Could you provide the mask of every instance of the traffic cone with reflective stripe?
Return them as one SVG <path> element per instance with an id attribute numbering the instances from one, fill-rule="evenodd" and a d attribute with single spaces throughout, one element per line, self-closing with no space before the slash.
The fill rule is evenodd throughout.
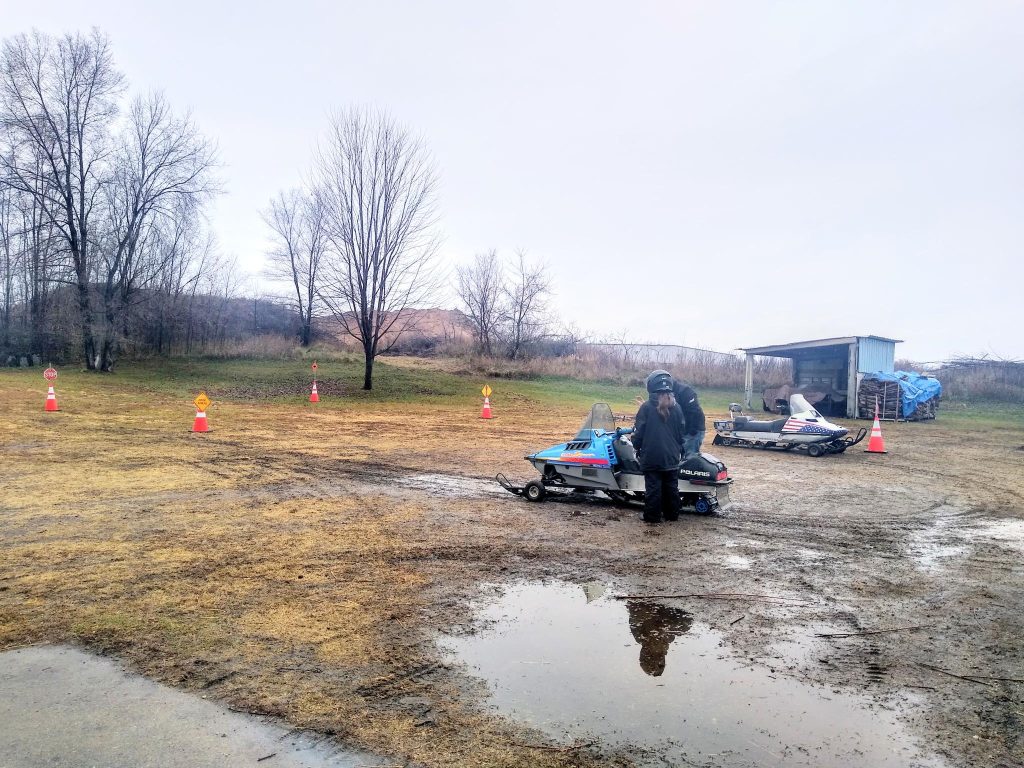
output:
<path id="1" fill-rule="evenodd" d="M 59 411 L 57 400 L 55 394 L 54 386 L 50 385 L 48 388 L 48 392 L 45 405 L 45 412 L 55 412 Z"/>
<path id="2" fill-rule="evenodd" d="M 207 419 L 206 412 L 197 410 L 192 431 L 193 432 L 208 432 L 209 428 Z"/>
<path id="3" fill-rule="evenodd" d="M 492 419 L 493 417 L 491 410 L 490 402 L 488 397 L 485 397 L 484 400 L 482 411 L 480 418 L 483 419 Z"/>
<path id="4" fill-rule="evenodd" d="M 881 431 L 879 418 L 878 403 L 876 397 L 876 407 L 874 421 L 871 432 L 868 446 L 864 452 L 883 454 L 887 453 Z"/>
<path id="5" fill-rule="evenodd" d="M 319 402 L 319 399 L 316 381 L 314 379 L 312 386 L 311 394 L 308 402 L 315 403 Z"/>

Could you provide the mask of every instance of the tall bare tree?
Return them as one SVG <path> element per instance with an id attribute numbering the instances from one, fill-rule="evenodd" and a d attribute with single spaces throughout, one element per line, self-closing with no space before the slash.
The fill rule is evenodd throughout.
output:
<path id="1" fill-rule="evenodd" d="M 127 127 L 113 156 L 110 182 L 105 187 L 106 237 L 100 250 L 103 321 L 97 365 L 98 370 L 109 371 L 113 366 L 133 295 L 137 288 L 156 276 L 159 270 L 154 261 L 163 253 L 157 248 L 146 248 L 148 237 L 161 219 L 195 216 L 201 199 L 214 190 L 210 172 L 214 164 L 214 149 L 187 118 L 176 118 L 162 93 L 134 99 L 129 110 Z"/>
<path id="2" fill-rule="evenodd" d="M 55 39 L 37 32 L 5 39 L 0 57 L 0 129 L 10 152 L 0 152 L 0 162 L 8 182 L 21 192 L 34 196 L 47 218 L 58 231 L 71 258 L 77 288 L 82 351 L 88 369 L 94 369 L 99 361 L 93 332 L 90 281 L 95 269 L 92 251 L 94 236 L 91 228 L 106 176 L 111 147 L 110 134 L 125 80 L 114 67 L 108 38 L 95 29 L 90 35 L 68 34 Z"/>
<path id="3" fill-rule="evenodd" d="M 53 225 L 41 207 L 38 196 L 23 192 L 5 173 L 4 166 L 0 163 L 0 261 L 3 267 L 3 328 L 0 334 L 0 349 L 32 352 L 48 356 L 55 350 L 48 329 L 50 292 L 55 284 L 68 281 L 66 260 L 61 258 L 60 238 L 56 236 Z M 44 182 L 40 174 L 35 174 L 37 180 Z"/>
<path id="4" fill-rule="evenodd" d="M 486 253 L 476 255 L 472 263 L 456 268 L 457 281 L 456 290 L 460 305 L 473 331 L 477 348 L 482 354 L 491 355 L 493 342 L 498 332 L 502 314 L 502 293 L 504 281 L 504 267 L 496 252 L 492 249 Z"/>
<path id="5" fill-rule="evenodd" d="M 504 303 L 502 333 L 507 355 L 510 359 L 517 359 L 529 345 L 542 337 L 547 330 L 548 324 L 545 316 L 547 299 L 550 293 L 550 278 L 544 265 L 532 265 L 527 262 L 525 252 L 519 251 L 513 264 L 511 278 L 503 285 L 502 294 Z"/>
<path id="6" fill-rule="evenodd" d="M 12 325 L 12 312 L 17 295 L 18 277 L 22 271 L 20 263 L 21 259 L 20 239 L 16 230 L 20 225 L 16 199 L 17 193 L 0 178 L 0 349 L 10 348 Z"/>
<path id="7" fill-rule="evenodd" d="M 312 336 L 312 320 L 320 279 L 320 266 L 327 243 L 323 204 L 318 194 L 296 190 L 279 193 L 263 216 L 264 220 L 274 233 L 275 244 L 271 252 L 268 273 L 273 277 L 290 281 L 295 291 L 295 303 L 300 323 L 300 341 L 303 346 L 309 346 Z"/>
<path id="8" fill-rule="evenodd" d="M 387 351 L 415 321 L 410 309 L 429 301 L 439 282 L 432 263 L 438 245 L 434 234 L 436 175 L 423 143 L 384 113 L 353 110 L 333 116 L 328 139 L 317 157 L 317 190 L 323 203 L 329 247 L 324 257 L 322 286 L 318 295 L 345 332 L 360 343 L 365 357 L 363 389 L 372 389 L 373 361 L 379 353 Z"/>
<path id="9" fill-rule="evenodd" d="M 151 246 L 157 251 L 153 284 L 155 290 L 148 341 L 157 353 L 162 354 L 171 350 L 177 338 L 186 298 L 200 278 L 201 250 L 210 247 L 209 241 L 202 241 L 199 223 L 194 216 L 177 215 L 165 220 L 154 228 Z"/>

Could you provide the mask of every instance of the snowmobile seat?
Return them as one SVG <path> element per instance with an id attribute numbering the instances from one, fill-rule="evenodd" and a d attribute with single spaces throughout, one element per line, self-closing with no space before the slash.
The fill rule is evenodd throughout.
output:
<path id="1" fill-rule="evenodd" d="M 777 419 L 772 421 L 756 421 L 744 416 L 737 416 L 734 420 L 734 429 L 740 431 L 775 433 L 781 432 L 788 419 L 786 418 Z"/>
<path id="2" fill-rule="evenodd" d="M 636 455 L 635 449 L 629 441 L 618 438 L 613 441 L 613 449 L 618 459 L 622 471 L 629 473 L 643 473 Z"/>

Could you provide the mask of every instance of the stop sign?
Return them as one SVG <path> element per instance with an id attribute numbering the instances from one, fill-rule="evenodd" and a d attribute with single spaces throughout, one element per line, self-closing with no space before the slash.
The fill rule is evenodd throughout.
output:
<path id="1" fill-rule="evenodd" d="M 54 381 L 57 377 L 57 372 L 53 367 L 48 367 L 43 373 L 44 378 L 48 381 Z"/>

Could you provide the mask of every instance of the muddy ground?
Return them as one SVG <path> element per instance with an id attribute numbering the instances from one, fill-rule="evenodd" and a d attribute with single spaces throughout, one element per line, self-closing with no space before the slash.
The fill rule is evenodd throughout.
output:
<path id="1" fill-rule="evenodd" d="M 717 447 L 735 479 L 730 510 L 710 519 L 692 516 L 657 528 L 643 527 L 634 511 L 588 500 L 530 504 L 502 492 L 489 480 L 497 469 L 525 481 L 532 471 L 522 455 L 571 436 L 583 415 L 521 399 L 496 400 L 497 420 L 479 421 L 476 406 L 262 404 L 255 401 L 214 402 L 209 435 L 191 435 L 188 409 L 158 393 L 113 394 L 110 384 L 83 379 L 63 394 L 61 414 L 42 414 L 37 392 L 10 378 L 0 383 L 5 404 L 0 442 L 0 649 L 55 640 L 118 656 L 149 677 L 221 700 L 238 710 L 279 716 L 291 723 L 394 758 L 395 765 L 629 765 L 651 756 L 597 739 L 585 746 L 522 726 L 486 708 L 487 687 L 438 647 L 437 637 L 479 631 L 471 603 L 505 585 L 526 581 L 602 582 L 621 594 L 743 594 L 749 597 L 662 599 L 720 633 L 735 652 L 783 677 L 867 695 L 888 708 L 910 691 L 919 705 L 899 710 L 922 753 L 954 766 L 1015 766 L 1024 763 L 1024 470 L 1024 424 L 1000 430 L 942 423 L 884 425 L 888 455 L 849 454 L 823 458 Z M 806 653 L 782 658 L 773 649 L 779 640 L 799 643 Z M 724 757 L 690 755 L 694 765 L 747 765 Z"/>

